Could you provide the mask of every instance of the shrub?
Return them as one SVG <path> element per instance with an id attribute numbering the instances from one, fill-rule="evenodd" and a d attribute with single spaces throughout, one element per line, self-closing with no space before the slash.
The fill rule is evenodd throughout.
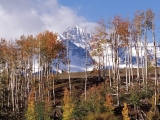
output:
<path id="1" fill-rule="evenodd" d="M 44 101 L 40 100 L 38 100 L 37 102 L 36 100 L 35 106 L 36 118 L 39 120 L 43 120 L 45 115 L 44 114 L 44 108 L 45 104 Z"/>
<path id="2" fill-rule="evenodd" d="M 148 117 L 149 120 L 160 120 L 159 111 L 157 109 L 157 107 L 156 107 L 154 101 L 155 103 L 155 95 L 153 95 L 150 100 L 149 103 L 152 105 L 149 112 L 147 113 Z M 159 100 L 159 96 L 157 93 L 157 98 L 156 96 L 157 102 Z M 155 110 L 156 109 L 156 112 Z"/>
<path id="3" fill-rule="evenodd" d="M 114 108 L 113 105 L 113 100 L 111 95 L 109 94 L 106 95 L 106 100 L 105 104 L 107 111 L 108 112 L 112 112 Z"/>
<path id="4" fill-rule="evenodd" d="M 50 120 L 51 110 L 52 112 L 52 104 L 51 100 L 45 100 L 45 103 L 44 110 L 45 108 L 44 115 L 45 120 Z"/>
<path id="5" fill-rule="evenodd" d="M 128 115 L 128 108 L 126 103 L 124 103 L 124 107 L 122 111 L 123 119 L 124 120 L 130 120 L 129 116 Z"/>
<path id="6" fill-rule="evenodd" d="M 74 108 L 74 104 L 72 102 L 70 93 L 68 89 L 66 87 L 64 91 L 64 95 L 63 102 L 64 102 L 63 109 L 63 120 L 68 120 L 72 119 L 72 113 Z"/>
<path id="7" fill-rule="evenodd" d="M 36 115 L 35 112 L 36 114 L 35 109 L 34 96 L 34 93 L 35 92 L 31 91 L 28 98 L 28 105 L 25 115 L 26 120 L 36 120 Z"/>

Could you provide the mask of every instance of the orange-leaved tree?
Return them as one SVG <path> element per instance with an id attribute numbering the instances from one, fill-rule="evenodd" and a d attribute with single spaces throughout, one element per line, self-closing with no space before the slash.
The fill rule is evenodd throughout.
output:
<path id="1" fill-rule="evenodd" d="M 39 69 L 39 96 L 42 95 L 41 97 L 43 98 L 44 96 L 50 94 L 49 89 L 48 90 L 47 94 L 46 93 L 42 93 L 41 95 L 41 91 L 45 91 L 44 88 L 45 83 L 48 87 L 51 86 L 49 79 L 50 71 L 52 71 L 52 76 L 53 74 L 53 61 L 56 59 L 58 59 L 64 63 L 66 54 L 65 49 L 66 51 L 65 47 L 62 42 L 58 41 L 58 35 L 49 31 L 45 31 L 42 33 L 38 34 L 37 39 L 38 49 L 36 50 L 38 50 L 37 54 L 38 52 Z M 52 83 L 52 87 L 54 100 L 55 100 L 54 85 L 54 77 L 53 75 Z M 41 77 L 45 78 L 45 82 L 44 79 L 42 81 Z M 42 73 L 44 74 L 41 74 Z"/>
<path id="2" fill-rule="evenodd" d="M 106 38 L 107 34 L 106 29 L 106 25 L 104 20 L 100 20 L 102 21 L 98 22 L 98 26 L 95 28 L 95 32 L 92 37 L 92 39 L 90 43 L 91 47 L 91 55 L 95 57 L 95 61 L 99 61 L 95 63 L 97 63 L 98 73 L 98 79 L 100 82 L 101 75 L 100 71 L 103 66 L 103 74 L 104 72 L 104 50 L 106 42 Z"/>

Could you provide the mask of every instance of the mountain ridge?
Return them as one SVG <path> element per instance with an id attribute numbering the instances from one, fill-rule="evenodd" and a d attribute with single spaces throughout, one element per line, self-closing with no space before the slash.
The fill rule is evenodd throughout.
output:
<path id="1" fill-rule="evenodd" d="M 76 25 L 74 26 L 69 27 L 61 34 L 59 34 L 59 39 L 63 41 L 67 47 L 67 42 L 64 42 L 68 40 L 69 42 L 69 58 L 71 62 L 70 65 L 71 69 L 70 67 L 71 72 L 76 72 L 85 71 L 86 59 L 86 42 L 89 42 L 91 39 L 91 35 L 88 33 L 83 29 Z M 126 67 L 125 61 L 125 57 L 123 51 L 124 53 L 124 49 L 120 49 L 119 51 L 119 55 L 120 63 L 119 67 L 124 68 L 122 67 Z M 113 55 L 111 48 L 108 48 L 108 53 L 107 57 L 108 61 L 106 62 L 105 60 L 105 66 L 112 66 L 112 53 Z M 133 67 L 137 67 L 136 64 L 136 49 L 134 45 L 132 47 L 132 57 Z M 150 53 L 153 58 L 154 55 L 152 54 L 154 50 L 153 46 L 153 42 L 149 42 L 151 43 L 148 43 L 148 53 Z M 89 63 L 92 63 L 94 59 L 96 62 L 96 57 L 91 57 L 93 56 L 89 55 L 90 50 L 88 45 L 87 49 L 88 47 L 87 55 L 88 53 L 88 59 Z M 157 51 L 157 62 L 160 67 L 160 46 L 158 46 Z M 141 42 L 142 46 L 142 57 L 141 57 L 140 58 L 140 62 L 142 58 L 143 59 L 144 59 L 144 44 L 142 43 Z M 61 64 L 60 67 L 62 69 L 63 69 L 67 70 L 67 66 Z M 94 66 L 90 64 L 88 67 L 88 70 L 92 70 L 94 67 Z M 140 48 L 139 51 L 139 55 L 141 56 L 141 50 Z M 104 59 L 106 60 L 106 55 L 104 55 Z M 106 51 L 104 51 L 104 54 L 106 54 Z M 141 66 L 142 66 L 141 62 L 140 65 Z M 121 57 L 120 55 L 121 53 Z"/>

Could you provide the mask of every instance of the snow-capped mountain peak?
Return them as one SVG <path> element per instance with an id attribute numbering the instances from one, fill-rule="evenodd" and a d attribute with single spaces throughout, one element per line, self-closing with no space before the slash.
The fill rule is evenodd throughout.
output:
<path id="1" fill-rule="evenodd" d="M 66 29 L 66 32 L 72 35 L 78 35 L 85 36 L 85 30 L 81 28 L 76 25 L 69 27 Z"/>
<path id="2" fill-rule="evenodd" d="M 63 42 L 66 46 L 67 47 L 68 45 L 69 51 L 69 58 L 71 62 L 70 65 L 71 69 L 70 67 L 71 72 L 76 72 L 83 71 L 85 70 L 86 60 L 86 51 L 85 47 L 86 45 L 86 41 L 89 41 L 91 37 L 91 35 L 86 32 L 85 31 L 85 30 L 81 28 L 76 25 L 74 26 L 69 27 L 61 34 L 59 34 L 58 39 Z M 90 63 L 94 60 L 89 56 L 89 52 L 87 50 L 88 58 L 88 63 Z M 65 66 L 61 64 L 60 65 L 60 69 L 65 70 L 67 70 L 67 66 Z M 68 39 L 68 43 L 67 41 Z"/>
<path id="3" fill-rule="evenodd" d="M 79 47 L 85 48 L 86 41 L 89 41 L 91 37 L 91 35 L 87 33 L 84 29 L 81 28 L 76 25 L 69 27 L 65 30 L 67 31 L 64 31 L 62 35 L 66 37 L 66 39 L 68 39 L 73 43 Z"/>

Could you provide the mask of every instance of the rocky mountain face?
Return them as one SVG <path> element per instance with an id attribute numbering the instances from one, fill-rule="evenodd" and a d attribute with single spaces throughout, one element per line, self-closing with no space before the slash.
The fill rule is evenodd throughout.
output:
<path id="1" fill-rule="evenodd" d="M 88 57 L 87 59 L 88 63 L 88 70 L 92 70 L 93 69 L 93 65 L 90 64 L 95 60 L 97 60 L 96 58 L 89 55 L 90 49 L 88 44 L 85 44 L 91 40 L 91 35 L 81 28 L 77 26 L 72 26 L 70 27 L 69 27 L 63 32 L 64 33 L 59 35 L 59 39 L 63 41 L 69 49 L 69 58 L 71 62 L 70 63 L 70 71 L 73 72 L 85 71 L 86 61 L 86 52 Z M 108 47 L 107 50 L 108 51 L 106 54 L 106 48 L 104 51 L 104 58 L 105 66 L 110 66 L 112 65 L 112 61 L 113 53 L 110 47 Z M 125 51 L 122 47 L 119 51 L 120 67 L 126 67 L 125 60 Z M 132 49 L 132 62 L 134 67 L 138 67 L 136 65 L 136 49 L 137 49 L 133 44 Z M 152 43 L 148 43 L 148 48 L 147 53 L 150 55 L 151 59 L 154 57 L 154 52 L 153 43 L 151 42 Z M 138 49 L 140 58 L 140 60 L 144 58 L 144 43 L 140 43 L 142 44 L 142 47 Z M 157 49 L 157 56 L 158 60 L 157 60 L 159 67 L 160 65 L 160 46 L 158 46 Z M 62 70 L 66 70 L 68 69 L 67 66 L 60 64 L 60 67 L 58 67 Z M 86 47 L 87 45 L 87 50 L 86 51 Z M 141 66 L 141 62 L 140 62 L 140 66 Z M 126 54 L 128 54 L 127 51 Z"/>
<path id="2" fill-rule="evenodd" d="M 86 63 L 86 55 L 87 53 L 87 61 L 88 61 L 87 63 L 90 64 L 88 67 L 89 70 L 93 68 L 93 66 L 91 66 L 92 61 L 93 63 L 93 59 L 89 54 L 89 48 L 88 44 L 86 47 L 86 42 L 90 40 L 91 39 L 91 35 L 85 32 L 86 31 L 77 26 L 73 26 L 68 28 L 67 27 L 66 31 L 59 35 L 59 39 L 63 41 L 66 46 L 66 48 L 67 46 L 69 50 L 68 54 L 69 52 L 69 58 L 71 62 L 70 63 L 70 71 L 72 72 L 76 72 L 85 71 Z M 68 70 L 67 66 L 60 64 L 60 69 L 67 70 Z M 87 51 L 86 49 L 87 46 Z"/>

